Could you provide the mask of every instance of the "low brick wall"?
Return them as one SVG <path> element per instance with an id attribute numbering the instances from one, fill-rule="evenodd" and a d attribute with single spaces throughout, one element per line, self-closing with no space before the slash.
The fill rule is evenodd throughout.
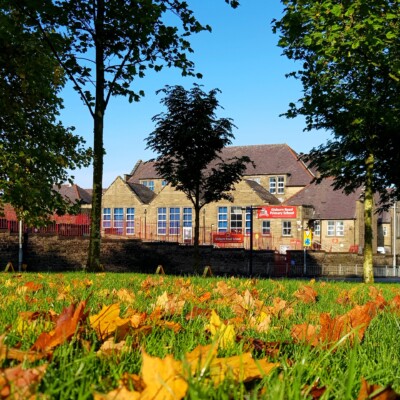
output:
<path id="1" fill-rule="evenodd" d="M 107 271 L 154 273 L 158 265 L 162 265 L 166 273 L 175 274 L 193 274 L 193 263 L 194 255 L 192 246 L 182 246 L 174 243 L 142 242 L 138 240 L 110 239 L 103 239 L 102 245 L 101 261 Z M 286 256 L 278 255 L 271 251 L 250 251 L 242 249 L 221 249 L 208 246 L 200 246 L 200 267 L 211 266 L 213 273 L 217 275 L 247 275 L 251 263 L 253 275 L 268 276 L 291 276 L 296 271 L 302 271 L 301 267 L 304 263 L 304 251 L 292 251 Z M 36 235 L 30 235 L 24 243 L 24 261 L 28 266 L 28 271 L 68 271 L 81 270 L 86 262 L 89 238 L 60 238 L 56 236 Z M 318 275 L 331 266 L 340 271 L 342 266 L 353 266 L 358 265 L 361 269 L 363 261 L 361 255 L 349 253 L 328 253 L 317 251 L 306 251 L 306 263 L 314 275 Z M 18 235 L 5 232 L 0 234 L 0 271 L 10 260 L 16 267 L 18 264 Z M 374 265 L 379 266 L 392 265 L 392 257 L 388 255 L 377 255 L 374 259 Z"/>

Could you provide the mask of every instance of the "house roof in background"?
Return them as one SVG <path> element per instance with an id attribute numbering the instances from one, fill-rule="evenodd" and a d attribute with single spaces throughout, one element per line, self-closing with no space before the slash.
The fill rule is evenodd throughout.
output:
<path id="1" fill-rule="evenodd" d="M 90 192 L 89 191 L 82 188 L 75 184 L 72 185 L 64 184 L 59 187 L 55 185 L 54 189 L 60 193 L 63 197 L 68 199 L 73 203 L 79 202 L 83 204 L 91 204 L 92 200 L 92 196 Z"/>
<path id="2" fill-rule="evenodd" d="M 310 205 L 314 207 L 315 211 L 315 218 L 328 219 L 352 219 L 356 218 L 356 203 L 360 198 L 362 191 L 361 187 L 347 196 L 342 190 L 334 190 L 332 186 L 333 182 L 333 178 L 326 178 L 319 184 L 313 183 L 308 185 L 293 196 L 285 201 L 284 204 L 296 206 L 303 205 Z"/>
<path id="3" fill-rule="evenodd" d="M 298 157 L 298 155 L 287 144 L 265 144 L 263 145 L 237 146 L 225 147 L 221 153 L 221 157 L 225 160 L 235 157 L 247 156 L 255 163 L 255 167 L 249 164 L 243 176 L 281 175 L 287 175 L 287 179 L 286 186 L 306 186 L 315 176 Z M 155 161 L 150 161 L 144 162 L 139 160 L 131 172 L 129 182 L 133 182 L 137 183 L 141 180 L 150 179 L 160 179 L 154 167 Z"/>
<path id="4" fill-rule="evenodd" d="M 145 186 L 141 184 L 131 182 L 127 182 L 128 185 L 131 189 L 144 204 L 149 204 L 156 196 L 156 195 L 152 190 Z"/>
<path id="5" fill-rule="evenodd" d="M 262 186 L 256 182 L 252 180 L 245 180 L 244 182 L 258 195 L 263 202 L 263 203 L 267 203 L 273 205 L 277 205 L 281 204 L 281 203 L 278 198 L 277 198 Z"/>

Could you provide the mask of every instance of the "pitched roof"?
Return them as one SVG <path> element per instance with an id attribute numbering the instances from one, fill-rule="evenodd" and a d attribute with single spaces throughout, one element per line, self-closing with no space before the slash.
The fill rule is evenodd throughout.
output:
<path id="1" fill-rule="evenodd" d="M 155 194 L 152 190 L 145 186 L 141 184 L 131 182 L 127 182 L 128 185 L 131 189 L 144 204 L 148 204 L 153 200 L 156 195 Z"/>
<path id="2" fill-rule="evenodd" d="M 277 205 L 282 203 L 278 199 L 262 186 L 256 182 L 252 180 L 245 180 L 244 182 L 251 187 L 253 191 L 257 194 L 264 203 L 267 203 L 273 205 Z"/>
<path id="3" fill-rule="evenodd" d="M 361 187 L 351 194 L 347 195 L 341 190 L 334 190 L 332 186 L 333 182 L 333 178 L 326 178 L 319 184 L 313 183 L 308 185 L 286 201 L 283 203 L 287 205 L 310 205 L 314 207 L 315 211 L 315 217 L 323 219 L 352 219 L 356 218 L 356 203 L 360 198 L 362 190 Z"/>
<path id="4" fill-rule="evenodd" d="M 298 155 L 287 144 L 265 144 L 263 145 L 235 146 L 225 147 L 221 153 L 221 157 L 225 160 L 229 158 L 247 156 L 255 163 L 255 167 L 249 164 L 244 174 L 246 176 L 271 175 L 288 175 L 286 186 L 304 186 L 308 184 L 314 176 L 312 172 L 308 169 L 302 161 L 298 159 Z M 141 180 L 146 179 L 160 179 L 155 169 L 153 161 L 141 162 L 140 160 L 135 166 L 131 173 L 132 177 L 128 181 L 137 183 Z"/>
<path id="5" fill-rule="evenodd" d="M 91 194 L 86 190 L 82 188 L 75 184 L 72 185 L 64 184 L 59 187 L 56 184 L 53 188 L 61 194 L 65 198 L 69 200 L 73 203 L 79 202 L 82 204 L 91 204 L 92 200 Z"/>

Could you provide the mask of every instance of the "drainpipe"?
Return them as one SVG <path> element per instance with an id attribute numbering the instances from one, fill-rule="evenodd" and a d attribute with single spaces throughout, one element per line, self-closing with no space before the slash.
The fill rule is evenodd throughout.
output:
<path id="1" fill-rule="evenodd" d="M 395 200 L 393 207 L 393 252 L 392 250 L 393 258 L 393 266 L 395 269 L 396 265 L 396 243 L 397 229 L 396 206 L 396 202 Z"/>

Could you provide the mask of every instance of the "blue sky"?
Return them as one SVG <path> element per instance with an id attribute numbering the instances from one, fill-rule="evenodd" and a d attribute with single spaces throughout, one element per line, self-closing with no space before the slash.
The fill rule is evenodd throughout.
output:
<path id="1" fill-rule="evenodd" d="M 292 78 L 285 78 L 285 74 L 296 69 L 296 65 L 281 55 L 282 50 L 277 47 L 278 35 L 272 34 L 271 23 L 272 19 L 281 17 L 283 8 L 279 0 L 242 0 L 240 7 L 233 11 L 223 0 L 188 0 L 198 19 L 203 23 L 211 25 L 213 33 L 203 32 L 192 37 L 190 41 L 195 52 L 192 57 L 196 64 L 197 71 L 203 73 L 203 79 L 199 81 L 192 78 L 182 78 L 178 70 L 164 70 L 158 73 L 148 73 L 145 78 L 134 81 L 133 86 L 135 90 L 144 90 L 146 95 L 139 103 L 130 103 L 124 97 L 116 97 L 111 99 L 105 115 L 104 143 L 106 151 L 104 162 L 104 173 L 103 186 L 108 187 L 116 177 L 130 172 L 137 161 L 150 159 L 155 155 L 150 151 L 145 149 L 145 138 L 155 129 L 151 117 L 163 111 L 160 101 L 163 95 L 154 93 L 166 85 L 182 85 L 189 90 L 195 82 L 204 85 L 203 90 L 207 91 L 218 87 L 222 92 L 218 97 L 220 104 L 224 109 L 219 111 L 219 116 L 232 118 L 237 127 L 234 131 L 235 139 L 232 145 L 244 145 L 286 143 L 297 152 L 307 152 L 313 147 L 323 143 L 328 139 L 329 135 L 323 131 L 303 132 L 305 119 L 299 118 L 291 120 L 278 116 L 286 111 L 290 102 L 294 102 L 301 97 L 301 84 Z M 88 146 L 92 146 L 93 138 L 93 123 L 89 113 L 69 84 L 62 93 L 65 108 L 62 110 L 61 119 L 66 126 L 75 126 L 77 133 L 85 138 Z M 92 185 L 92 169 L 74 170 L 75 182 L 82 187 L 89 189 Z"/>

